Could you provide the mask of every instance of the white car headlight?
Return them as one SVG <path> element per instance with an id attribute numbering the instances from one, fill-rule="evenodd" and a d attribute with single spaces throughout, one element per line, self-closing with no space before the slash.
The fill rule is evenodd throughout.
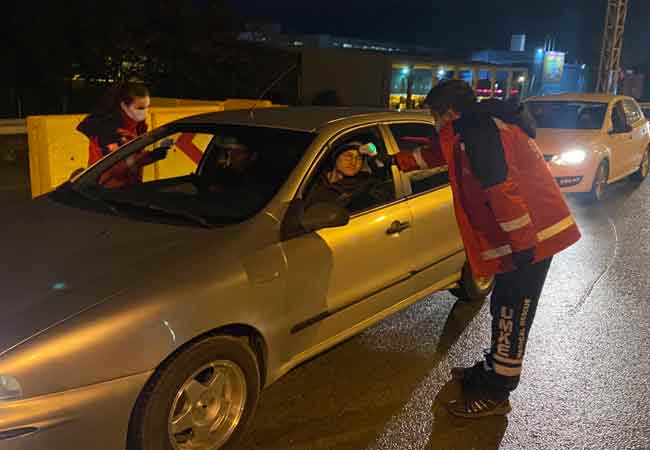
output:
<path id="1" fill-rule="evenodd" d="M 21 399 L 23 394 L 21 386 L 19 382 L 13 377 L 4 375 L 0 375 L 0 402 L 5 402 L 17 400 Z"/>
<path id="2" fill-rule="evenodd" d="M 587 152 L 582 149 L 574 149 L 567 151 L 553 157 L 552 162 L 559 165 L 575 165 L 583 163 L 587 157 Z"/>

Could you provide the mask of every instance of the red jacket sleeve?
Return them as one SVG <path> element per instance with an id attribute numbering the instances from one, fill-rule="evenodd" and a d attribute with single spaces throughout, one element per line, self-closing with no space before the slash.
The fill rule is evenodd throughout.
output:
<path id="1" fill-rule="evenodd" d="M 396 156 L 397 164 L 401 171 L 406 172 L 429 169 L 447 165 L 443 157 L 439 142 L 437 139 L 432 141 L 427 139 L 423 146 L 411 151 L 407 150 L 401 151 Z"/>

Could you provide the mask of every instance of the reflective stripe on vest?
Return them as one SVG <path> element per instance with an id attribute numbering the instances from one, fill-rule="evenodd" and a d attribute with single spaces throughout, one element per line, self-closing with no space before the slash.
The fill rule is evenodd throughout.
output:
<path id="1" fill-rule="evenodd" d="M 569 228 L 575 224 L 573 217 L 570 215 L 558 223 L 538 232 L 537 237 L 540 242 L 547 240 L 559 234 Z"/>
<path id="2" fill-rule="evenodd" d="M 531 217 L 528 213 L 518 218 L 508 222 L 504 222 L 500 223 L 502 230 L 506 232 L 513 232 L 523 228 L 527 226 L 532 223 Z"/>
<path id="3" fill-rule="evenodd" d="M 482 252 L 481 256 L 482 256 L 483 260 L 487 261 L 499 258 L 507 255 L 512 254 L 512 249 L 510 245 L 506 245 L 501 247 L 489 250 Z"/>
<path id="4" fill-rule="evenodd" d="M 570 215 L 558 223 L 557 223 L 537 233 L 538 242 L 542 242 L 551 238 L 561 233 L 575 224 L 573 217 Z M 481 253 L 482 259 L 488 261 L 512 254 L 512 249 L 510 245 L 505 245 L 500 247 L 485 251 Z"/>

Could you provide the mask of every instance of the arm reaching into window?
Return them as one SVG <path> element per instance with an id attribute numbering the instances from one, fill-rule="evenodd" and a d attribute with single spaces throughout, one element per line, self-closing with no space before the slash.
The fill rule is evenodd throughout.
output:
<path id="1" fill-rule="evenodd" d="M 430 169 L 437 167 L 446 166 L 447 164 L 443 157 L 439 142 L 437 138 L 431 139 L 428 138 L 404 137 L 399 142 L 418 143 L 422 145 L 413 150 L 402 150 L 396 156 L 396 161 L 399 167 L 402 172 L 407 172 Z"/>

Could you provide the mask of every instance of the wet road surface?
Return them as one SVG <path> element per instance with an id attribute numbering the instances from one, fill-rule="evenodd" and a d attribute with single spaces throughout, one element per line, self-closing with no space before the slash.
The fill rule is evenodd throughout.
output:
<path id="1" fill-rule="evenodd" d="M 512 397 L 513 412 L 507 417 L 472 420 L 451 418 L 441 405 L 458 394 L 460 386 L 450 381 L 449 372 L 452 366 L 472 364 L 489 344 L 489 314 L 487 304 L 460 304 L 448 293 L 437 293 L 296 369 L 264 392 L 250 435 L 240 448 L 247 450 L 461 449 L 465 450 L 522 449 L 650 449 L 650 291 L 648 277 L 650 258 L 650 179 L 639 187 L 626 180 L 611 187 L 603 204 L 590 206 L 569 200 L 584 237 L 580 242 L 554 259 L 530 337 L 522 382 Z M 26 157 L 20 154 L 11 162 L 0 160 L 0 206 L 29 197 Z"/>

